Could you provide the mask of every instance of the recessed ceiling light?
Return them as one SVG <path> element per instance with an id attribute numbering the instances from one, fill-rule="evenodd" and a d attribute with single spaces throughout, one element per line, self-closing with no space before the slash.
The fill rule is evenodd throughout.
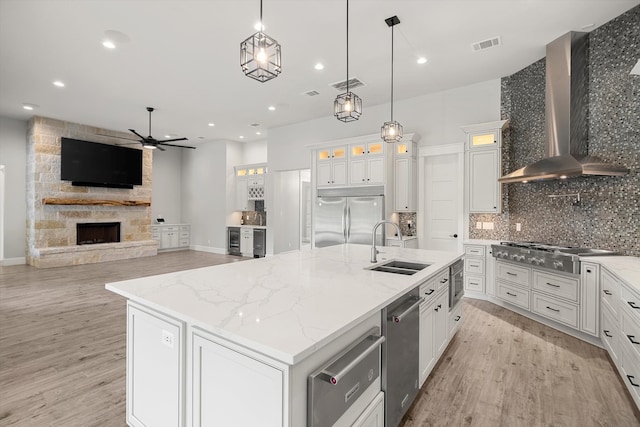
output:
<path id="1" fill-rule="evenodd" d="M 174 135 L 168 134 L 164 136 L 166 137 L 164 138 L 170 138 Z"/>
<path id="2" fill-rule="evenodd" d="M 23 103 L 23 109 L 31 111 L 32 110 L 36 109 L 38 106 L 34 104 L 27 103 Z"/>
<path id="3" fill-rule="evenodd" d="M 257 131 L 259 132 L 256 132 L 256 135 L 261 135 L 261 132 Z"/>
<path id="4" fill-rule="evenodd" d="M 56 80 L 58 81 L 54 81 L 53 84 L 58 87 L 65 87 L 65 85 L 62 81 Z"/>
<path id="5" fill-rule="evenodd" d="M 276 109 L 275 106 L 270 106 L 269 105 L 268 110 L 273 111 Z"/>
<path id="6" fill-rule="evenodd" d="M 427 58 L 425 57 L 420 57 L 417 59 L 417 63 L 420 64 L 425 64 L 427 62 Z"/>
<path id="7" fill-rule="evenodd" d="M 321 63 L 316 63 L 314 67 L 316 70 L 320 70 L 324 69 L 324 65 Z"/>
<path id="8" fill-rule="evenodd" d="M 110 40 L 104 40 L 102 44 L 105 48 L 110 49 L 115 49 L 116 47 L 115 43 Z"/>
<path id="9" fill-rule="evenodd" d="M 213 123 L 208 123 L 209 128 L 210 127 L 214 127 L 216 125 Z"/>
<path id="10" fill-rule="evenodd" d="M 244 136 L 240 135 L 239 137 L 240 139 L 244 139 Z"/>

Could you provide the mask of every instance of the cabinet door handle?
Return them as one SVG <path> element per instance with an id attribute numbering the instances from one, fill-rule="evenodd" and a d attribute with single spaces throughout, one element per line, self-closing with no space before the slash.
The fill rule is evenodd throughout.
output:
<path id="1" fill-rule="evenodd" d="M 604 294 L 611 296 L 613 294 L 608 290 L 603 290 Z"/>
<path id="2" fill-rule="evenodd" d="M 461 318 L 462 317 L 458 315 L 454 320 L 455 321 L 459 321 Z"/>
<path id="3" fill-rule="evenodd" d="M 546 282 L 546 284 L 553 287 L 560 288 L 560 285 L 557 285 L 552 283 Z"/>
<path id="4" fill-rule="evenodd" d="M 633 380 L 635 377 L 631 375 L 627 375 L 627 377 L 632 386 L 636 387 L 640 387 L 640 384 L 637 384 L 633 382 Z"/>
<path id="5" fill-rule="evenodd" d="M 443 306 L 441 304 L 437 304 L 439 305 L 434 309 L 436 312 L 440 310 L 439 309 Z"/>
<path id="6" fill-rule="evenodd" d="M 628 338 L 631 343 L 636 344 L 640 344 L 640 342 L 634 340 L 635 336 L 633 335 L 627 335 Z"/>
<path id="7" fill-rule="evenodd" d="M 606 335 L 604 336 L 611 337 L 613 336 L 609 334 L 609 330 L 603 330 L 603 333 Z"/>
<path id="8" fill-rule="evenodd" d="M 510 296 L 515 297 L 518 295 L 514 294 L 513 294 L 509 292 L 506 292 L 506 294 Z"/>
<path id="9" fill-rule="evenodd" d="M 640 306 L 638 306 L 632 301 L 628 301 L 628 303 L 632 308 L 636 309 L 640 309 Z"/>
<path id="10" fill-rule="evenodd" d="M 430 290 L 427 292 L 425 292 L 425 295 L 430 295 L 436 290 L 432 289 L 428 289 Z"/>
<path id="11" fill-rule="evenodd" d="M 513 276 L 517 276 L 517 275 L 516 273 L 508 272 L 507 270 L 506 274 L 509 275 Z"/>
<path id="12" fill-rule="evenodd" d="M 444 283 L 443 284 L 447 282 L 449 280 L 446 278 L 442 280 L 441 279 L 440 283 Z"/>
<path id="13" fill-rule="evenodd" d="M 546 308 L 552 311 L 556 312 L 560 312 L 560 310 L 559 309 L 555 309 L 548 306 L 546 306 Z"/>

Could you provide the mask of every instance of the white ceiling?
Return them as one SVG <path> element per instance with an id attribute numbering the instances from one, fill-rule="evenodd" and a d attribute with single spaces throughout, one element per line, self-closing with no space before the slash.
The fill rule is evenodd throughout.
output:
<path id="1" fill-rule="evenodd" d="M 251 141 L 265 138 L 268 129 L 332 114 L 333 100 L 338 92 L 327 85 L 346 78 L 345 23 L 346 0 L 263 0 L 265 32 L 282 44 L 283 73 L 276 79 L 262 84 L 244 76 L 239 67 L 239 43 L 253 33 L 259 18 L 259 0 L 0 0 L 0 115 L 26 120 L 33 114 L 116 130 L 136 129 L 145 136 L 148 132 L 147 106 L 155 107 L 152 134 L 159 139 L 168 134 L 188 137 L 192 143 L 218 139 Z M 545 56 L 545 44 L 570 30 L 590 31 L 639 4 L 638 0 L 350 0 L 350 75 L 359 77 L 367 86 L 353 90 L 363 99 L 365 115 L 367 107 L 390 102 L 391 31 L 383 20 L 396 14 L 402 22 L 395 29 L 395 100 L 404 99 L 510 75 Z M 119 31 L 129 38 L 112 51 L 101 46 L 108 30 Z M 474 53 L 470 44 L 500 35 L 502 46 Z M 23 102 L 40 106 L 32 113 L 22 109 Z M 430 60 L 419 66 L 415 60 L 422 54 Z M 60 89 L 51 83 L 59 79 L 67 85 Z M 316 90 L 321 94 L 311 98 L 303 92 Z M 321 72 L 313 68 L 318 61 L 326 66 Z M 275 105 L 276 111 L 267 111 L 269 105 Z M 260 122 L 259 129 L 248 126 Z"/>

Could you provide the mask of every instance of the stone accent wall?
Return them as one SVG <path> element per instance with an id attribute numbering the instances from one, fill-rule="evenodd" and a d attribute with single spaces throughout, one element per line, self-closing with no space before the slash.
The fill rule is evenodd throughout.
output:
<path id="1" fill-rule="evenodd" d="M 74 186 L 69 182 L 60 180 L 60 159 L 61 137 L 66 137 L 108 144 L 118 144 L 124 141 L 116 137 L 131 138 L 128 134 L 37 116 L 29 121 L 27 139 L 27 225 L 27 263 L 37 267 L 70 265 L 129 258 L 136 256 L 148 256 L 157 254 L 157 244 L 150 238 L 151 206 L 88 206 L 66 205 L 43 205 L 42 198 L 121 200 L 140 200 L 151 201 L 152 187 L 152 150 L 143 150 L 143 184 L 132 189 L 121 189 Z M 76 225 L 80 222 L 121 222 L 121 242 L 116 244 L 95 245 L 78 247 L 76 240 Z M 47 256 L 55 256 L 56 262 L 43 260 Z"/>
<path id="2" fill-rule="evenodd" d="M 631 173 L 622 177 L 583 177 L 561 181 L 550 181 L 525 184 L 508 184 L 503 187 L 506 204 L 502 215 L 470 215 L 470 237 L 501 240 L 538 241 L 564 245 L 616 250 L 630 256 L 640 256 L 640 143 L 640 77 L 629 74 L 638 59 L 640 47 L 640 5 L 589 33 L 589 134 L 588 141 L 589 153 L 600 157 L 606 161 L 628 167 Z M 502 80 L 502 119 L 510 118 L 510 132 L 503 141 L 503 173 L 510 172 L 545 156 L 544 113 L 545 60 L 543 59 Z M 495 230 L 475 230 L 475 220 L 501 223 Z M 570 197 L 551 199 L 548 195 L 580 193 L 581 203 Z M 516 223 L 522 224 L 522 231 L 516 231 Z"/>

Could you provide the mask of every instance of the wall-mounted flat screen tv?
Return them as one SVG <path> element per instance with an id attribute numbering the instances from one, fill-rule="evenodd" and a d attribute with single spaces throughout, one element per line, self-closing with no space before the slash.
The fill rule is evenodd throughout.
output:
<path id="1" fill-rule="evenodd" d="M 112 145 L 103 144 L 62 137 L 61 142 L 61 180 L 71 181 L 72 185 L 85 186 L 119 188 L 127 188 L 132 189 L 134 185 L 142 185 L 142 150 Z"/>

